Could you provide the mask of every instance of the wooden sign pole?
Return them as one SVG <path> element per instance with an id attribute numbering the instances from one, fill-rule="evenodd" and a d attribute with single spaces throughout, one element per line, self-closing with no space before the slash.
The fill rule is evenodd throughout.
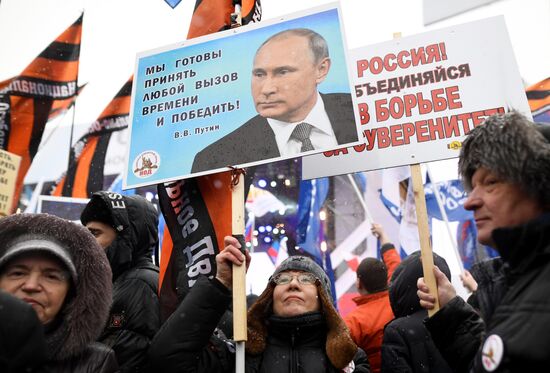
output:
<path id="1" fill-rule="evenodd" d="M 411 164 L 411 176 L 413 184 L 413 190 L 415 201 L 417 221 L 421 248 L 422 267 L 423 267 L 424 280 L 426 284 L 430 289 L 430 293 L 434 296 L 436 300 L 434 309 L 428 311 L 428 315 L 431 316 L 439 310 L 439 303 L 435 276 L 433 272 L 434 265 L 432 247 L 431 247 L 426 204 L 420 164 Z"/>
<path id="2" fill-rule="evenodd" d="M 435 298 L 435 305 L 433 309 L 428 311 L 428 315 L 431 316 L 439 310 L 439 302 L 435 277 L 433 270 L 434 265 L 433 258 L 433 254 L 430 239 L 427 210 L 423 183 L 420 164 L 410 164 L 412 183 L 413 181 L 413 190 L 415 202 L 418 230 L 421 248 L 421 256 L 423 269 L 424 281 L 429 288 L 431 293 Z M 402 37 L 401 32 L 395 32 L 393 35 L 394 40 Z"/>
<path id="3" fill-rule="evenodd" d="M 240 266 L 233 265 L 232 269 L 233 317 L 233 338 L 236 343 L 236 373 L 244 373 L 244 367 L 245 343 L 247 339 L 247 318 L 246 295 L 246 263 Z M 232 195 L 232 232 L 234 236 L 243 238 L 239 240 L 242 246 L 241 250 L 244 252 L 244 233 L 245 228 L 244 213 L 244 173 L 242 169 L 233 170 Z"/>

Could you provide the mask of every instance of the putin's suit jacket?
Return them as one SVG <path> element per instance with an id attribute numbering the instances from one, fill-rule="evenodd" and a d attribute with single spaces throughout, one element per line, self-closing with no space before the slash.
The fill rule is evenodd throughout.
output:
<path id="1" fill-rule="evenodd" d="M 239 128 L 211 144 L 196 154 L 192 167 L 192 173 L 229 166 L 238 165 L 255 161 L 279 157 L 280 155 L 276 141 L 275 135 L 266 118 L 256 115 Z M 358 140 L 355 123 L 351 95 L 336 93 L 332 94 L 321 94 L 323 102 L 338 144 L 354 142 Z"/>

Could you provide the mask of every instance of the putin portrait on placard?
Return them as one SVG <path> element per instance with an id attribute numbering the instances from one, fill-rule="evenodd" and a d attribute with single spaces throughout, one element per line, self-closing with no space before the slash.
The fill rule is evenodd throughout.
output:
<path id="1" fill-rule="evenodd" d="M 319 149 L 335 149 L 341 144 L 356 142 L 358 138 L 353 111 L 351 95 L 346 93 L 319 93 L 318 88 L 330 72 L 331 64 L 327 42 L 321 35 L 309 29 L 299 28 L 282 31 L 268 38 L 257 50 L 253 62 L 251 90 L 255 107 L 258 114 L 234 131 L 208 146 L 197 154 L 193 163 L 192 172 L 197 172 L 267 159 L 282 157 L 286 158 Z"/>

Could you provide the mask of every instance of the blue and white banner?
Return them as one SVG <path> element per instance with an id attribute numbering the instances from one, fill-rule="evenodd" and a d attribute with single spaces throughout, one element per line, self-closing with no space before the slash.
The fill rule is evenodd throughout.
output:
<path id="1" fill-rule="evenodd" d="M 473 219 L 473 213 L 464 209 L 464 203 L 467 198 L 467 195 L 460 180 L 452 180 L 441 182 L 425 184 L 424 188 L 426 199 L 426 204 L 429 217 L 444 220 L 436 199 L 435 191 L 438 191 L 442 205 L 449 221 L 461 221 Z"/>

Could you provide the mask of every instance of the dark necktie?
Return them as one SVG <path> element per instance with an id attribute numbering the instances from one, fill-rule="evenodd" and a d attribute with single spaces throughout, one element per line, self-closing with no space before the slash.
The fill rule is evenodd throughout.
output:
<path id="1" fill-rule="evenodd" d="M 301 148 L 301 152 L 307 151 L 314 150 L 314 148 L 309 137 L 312 129 L 312 127 L 310 124 L 302 122 L 302 123 L 297 124 L 292 133 L 291 138 L 297 139 L 302 143 Z"/>

